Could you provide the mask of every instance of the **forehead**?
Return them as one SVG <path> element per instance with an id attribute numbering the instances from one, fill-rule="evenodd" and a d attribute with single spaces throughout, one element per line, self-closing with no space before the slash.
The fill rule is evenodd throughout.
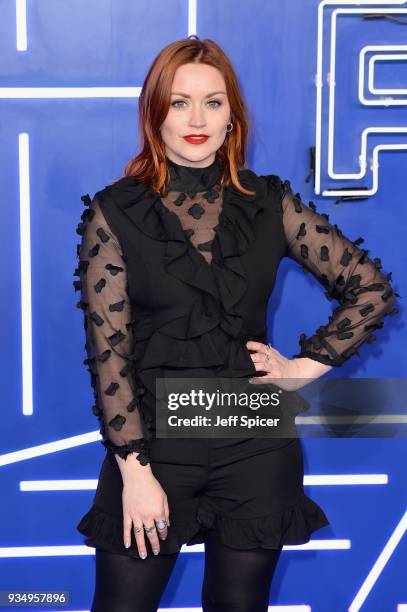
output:
<path id="1" fill-rule="evenodd" d="M 197 63 L 189 63 L 178 67 L 175 73 L 171 91 L 191 94 L 196 93 L 203 93 L 215 91 L 226 91 L 225 81 L 220 71 L 216 68 L 207 64 Z"/>

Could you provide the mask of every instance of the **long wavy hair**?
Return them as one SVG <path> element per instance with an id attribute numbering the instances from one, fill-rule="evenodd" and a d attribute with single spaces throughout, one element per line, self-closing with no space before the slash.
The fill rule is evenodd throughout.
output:
<path id="1" fill-rule="evenodd" d="M 176 41 L 163 48 L 154 60 L 145 78 L 139 98 L 139 126 L 140 152 L 126 164 L 124 170 L 125 176 L 133 176 L 150 184 L 154 191 L 160 193 L 170 177 L 166 161 L 165 146 L 160 133 L 160 128 L 166 117 L 170 107 L 172 82 L 176 71 L 179 66 L 189 63 L 203 63 L 217 68 L 224 77 L 227 95 L 231 110 L 232 130 L 226 134 L 225 141 L 216 153 L 217 159 L 222 163 L 223 171 L 221 178 L 221 185 L 232 184 L 245 195 L 255 195 L 255 193 L 243 187 L 239 181 L 237 171 L 245 167 L 247 142 L 249 126 L 248 113 L 239 86 L 237 76 L 230 61 L 222 49 L 211 39 L 200 40 L 197 36 L 193 36 Z"/>

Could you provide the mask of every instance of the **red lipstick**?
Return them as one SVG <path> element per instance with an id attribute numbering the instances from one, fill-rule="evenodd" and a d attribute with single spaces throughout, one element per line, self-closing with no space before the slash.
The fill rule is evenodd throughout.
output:
<path id="1" fill-rule="evenodd" d="M 206 142 L 209 137 L 208 135 L 202 134 L 190 134 L 183 137 L 186 141 L 192 144 L 201 144 L 205 142 Z"/>

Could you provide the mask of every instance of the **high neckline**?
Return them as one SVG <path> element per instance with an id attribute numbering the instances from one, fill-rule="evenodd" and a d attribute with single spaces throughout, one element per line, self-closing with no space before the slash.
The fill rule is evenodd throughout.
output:
<path id="1" fill-rule="evenodd" d="M 186 193 L 191 197 L 195 197 L 196 193 L 210 190 L 215 184 L 219 182 L 222 172 L 221 163 L 217 158 L 209 165 L 205 167 L 193 167 L 179 164 L 166 157 L 166 161 L 169 169 L 170 179 L 167 189 L 181 191 Z"/>

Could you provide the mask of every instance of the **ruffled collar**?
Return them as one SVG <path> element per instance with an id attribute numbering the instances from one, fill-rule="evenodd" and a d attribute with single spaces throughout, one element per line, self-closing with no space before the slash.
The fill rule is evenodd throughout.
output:
<path id="1" fill-rule="evenodd" d="M 166 191 L 173 190 L 184 192 L 190 197 L 194 197 L 199 192 L 204 192 L 210 190 L 213 186 L 219 182 L 222 174 L 222 163 L 216 158 L 209 166 L 203 167 L 195 167 L 179 164 L 166 157 L 170 178 L 169 182 L 166 187 Z"/>
<path id="2" fill-rule="evenodd" d="M 223 202 L 218 225 L 212 245 L 212 262 L 208 263 L 202 255 L 192 244 L 183 229 L 178 215 L 167 208 L 159 195 L 148 185 L 131 176 L 125 177 L 109 186 L 102 192 L 108 199 L 111 197 L 130 222 L 135 224 L 142 233 L 157 241 L 167 242 L 163 261 L 166 271 L 183 282 L 200 290 L 202 295 L 206 297 L 206 317 L 202 317 L 202 309 L 193 309 L 186 319 L 187 336 L 203 333 L 203 328 L 210 328 L 220 324 L 225 332 L 236 339 L 241 335 L 243 319 L 237 307 L 247 289 L 246 271 L 241 258 L 249 249 L 255 238 L 255 219 L 265 206 L 267 191 L 265 183 L 255 173 L 248 169 L 238 171 L 239 180 L 244 187 L 255 190 L 256 194 L 251 196 L 243 194 L 232 184 L 223 187 L 222 196 Z"/>

